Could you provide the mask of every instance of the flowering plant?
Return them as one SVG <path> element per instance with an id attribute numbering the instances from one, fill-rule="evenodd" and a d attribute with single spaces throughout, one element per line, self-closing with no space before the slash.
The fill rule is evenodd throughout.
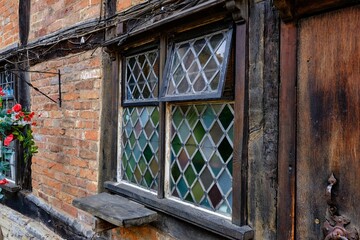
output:
<path id="1" fill-rule="evenodd" d="M 17 139 L 22 146 L 24 155 L 24 161 L 27 161 L 33 154 L 37 152 L 37 147 L 35 144 L 30 126 L 36 124 L 33 122 L 34 112 L 25 111 L 20 104 L 16 104 L 10 109 L 4 109 L 3 105 L 3 101 L 1 97 L 5 95 L 1 87 L 0 88 L 0 140 L 3 141 L 3 145 L 0 146 L 2 152 L 6 151 L 6 147 L 8 147 L 13 140 Z M 5 162 L 1 153 L 0 156 L 0 184 L 4 184 L 8 182 L 5 178 L 4 173 L 9 170 L 9 164 L 6 160 Z M 1 193 L 0 196 L 1 199 Z"/>

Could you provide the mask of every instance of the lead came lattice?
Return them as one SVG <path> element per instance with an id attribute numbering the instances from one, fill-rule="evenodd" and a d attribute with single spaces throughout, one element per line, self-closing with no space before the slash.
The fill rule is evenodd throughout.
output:
<path id="1" fill-rule="evenodd" d="M 223 214 L 230 215 L 232 207 L 232 171 L 233 149 L 233 135 L 234 115 L 233 104 L 205 104 L 203 105 L 198 105 L 176 106 L 172 107 L 171 153 L 171 194 L 176 197 Z"/>

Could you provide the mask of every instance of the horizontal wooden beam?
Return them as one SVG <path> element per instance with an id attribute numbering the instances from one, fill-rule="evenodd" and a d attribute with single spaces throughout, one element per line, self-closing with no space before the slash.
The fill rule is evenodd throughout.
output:
<path id="1" fill-rule="evenodd" d="M 274 0 L 274 5 L 278 10 L 283 21 L 287 22 L 290 21 L 294 21 L 300 18 L 327 11 L 352 5 L 359 4 L 360 2 L 359 0 L 325 0 L 327 1 L 321 0 Z"/>

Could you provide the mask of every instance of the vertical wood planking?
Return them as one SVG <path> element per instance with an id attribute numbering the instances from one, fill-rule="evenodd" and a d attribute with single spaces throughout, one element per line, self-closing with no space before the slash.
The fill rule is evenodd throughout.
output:
<path id="1" fill-rule="evenodd" d="M 295 215 L 295 183 L 296 157 L 295 153 L 296 149 L 296 77 L 297 27 L 293 24 L 289 24 L 281 23 L 280 34 L 280 91 L 279 96 L 280 100 L 279 105 L 279 141 L 278 164 L 278 182 L 279 186 L 278 195 L 278 224 L 278 239 L 294 239 Z"/>
<path id="2" fill-rule="evenodd" d="M 238 24 L 235 29 L 235 105 L 234 109 L 235 113 L 234 140 L 233 178 L 233 205 L 232 222 L 237 225 L 244 225 L 247 221 L 247 216 L 246 212 L 247 206 L 246 202 L 247 180 L 247 157 L 248 135 L 248 102 L 247 79 L 246 68 L 247 70 L 247 29 L 246 24 Z"/>
<path id="3" fill-rule="evenodd" d="M 325 194 L 329 177 L 333 172 L 337 182 L 332 191 L 333 195 L 332 204 L 336 205 L 339 215 L 346 216 L 351 222 L 346 229 L 359 228 L 360 224 L 360 210 L 357 203 L 360 198 L 359 188 L 360 154 L 360 87 L 359 83 L 360 69 L 360 38 L 359 34 L 360 24 L 360 5 L 359 5 L 307 18 L 301 21 L 299 26 L 298 69 L 298 94 L 297 103 L 298 109 L 297 132 L 296 219 L 296 238 L 301 239 L 320 239 L 325 238 L 321 228 L 326 219 L 328 200 Z"/>

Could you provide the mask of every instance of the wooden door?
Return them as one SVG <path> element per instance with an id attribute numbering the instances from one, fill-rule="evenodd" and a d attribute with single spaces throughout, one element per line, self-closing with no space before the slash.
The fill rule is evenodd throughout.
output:
<path id="1" fill-rule="evenodd" d="M 360 75 L 360 6 L 355 6 L 300 20 L 298 36 L 297 119 L 296 194 L 296 239 L 324 239 L 323 228 L 326 218 L 328 205 L 327 203 L 329 196 L 325 195 L 329 176 L 333 173 L 337 181 L 332 190 L 333 202 L 338 209 L 338 214 L 351 220 L 346 229 L 356 227 L 360 232 Z"/>

